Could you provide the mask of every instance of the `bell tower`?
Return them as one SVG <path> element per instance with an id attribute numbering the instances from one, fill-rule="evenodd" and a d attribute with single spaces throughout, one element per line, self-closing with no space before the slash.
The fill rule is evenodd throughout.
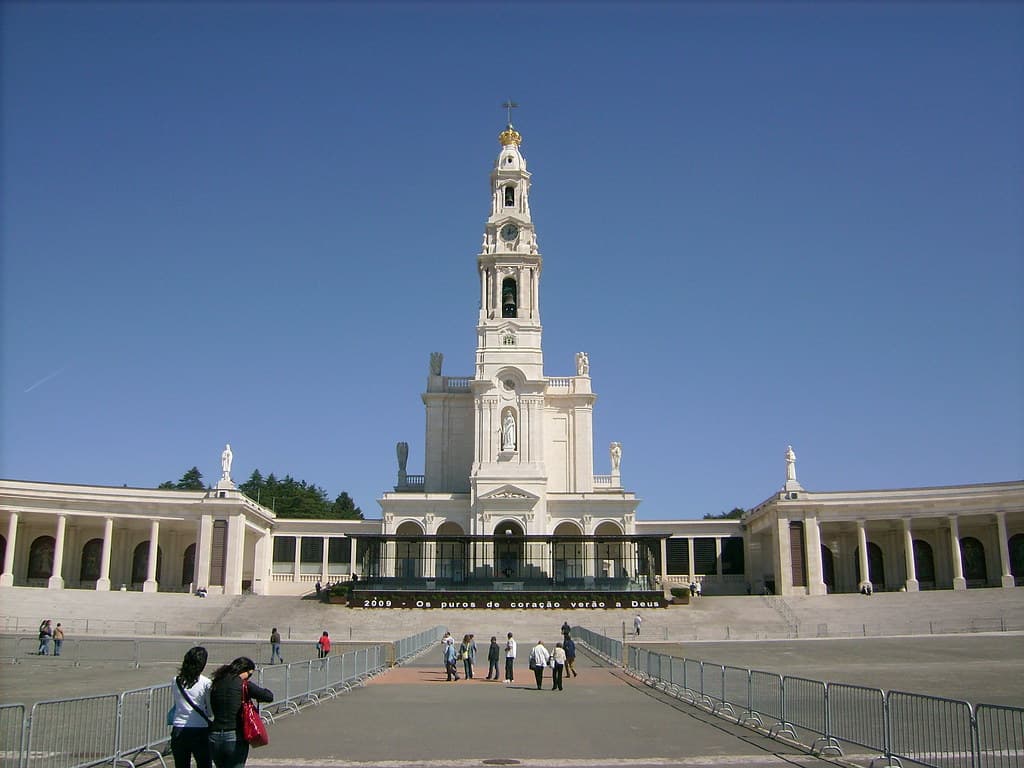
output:
<path id="1" fill-rule="evenodd" d="M 544 377 L 539 292 L 542 263 L 529 204 L 531 177 L 520 149 L 523 136 L 511 125 L 512 102 L 508 102 L 509 122 L 499 136 L 500 149 L 490 176 L 491 205 L 477 259 L 480 299 L 473 387 L 475 420 L 474 460 L 471 481 L 474 498 L 504 484 L 520 487 L 536 484 L 539 497 L 546 480 L 544 461 Z"/>

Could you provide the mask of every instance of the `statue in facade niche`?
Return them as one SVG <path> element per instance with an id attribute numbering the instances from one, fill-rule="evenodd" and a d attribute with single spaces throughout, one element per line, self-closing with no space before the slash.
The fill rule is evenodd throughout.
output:
<path id="1" fill-rule="evenodd" d="M 510 410 L 505 415 L 502 424 L 502 450 L 516 450 L 516 426 L 515 419 Z"/>
<path id="2" fill-rule="evenodd" d="M 578 352 L 576 355 L 576 361 L 577 375 L 582 376 L 589 375 L 589 358 L 587 352 Z"/>
<path id="3" fill-rule="evenodd" d="M 621 443 L 617 442 L 612 442 L 610 445 L 610 452 L 611 464 L 613 473 L 619 472 L 622 452 Z"/>
<path id="4" fill-rule="evenodd" d="M 221 457 L 222 473 L 223 478 L 229 478 L 232 464 L 233 456 L 230 446 L 231 445 L 227 443 Z"/>
<path id="5" fill-rule="evenodd" d="M 443 360 L 443 353 L 439 352 L 432 352 L 430 356 L 430 374 L 434 376 L 439 376 L 441 375 Z"/>
<path id="6" fill-rule="evenodd" d="M 796 472 L 795 465 L 796 457 L 791 445 L 788 445 L 786 452 L 786 478 L 787 482 L 796 481 Z"/>
<path id="7" fill-rule="evenodd" d="M 406 469 L 408 456 L 408 442 L 398 442 L 396 445 L 396 450 L 398 462 L 399 473 L 402 474 L 406 473 Z"/>

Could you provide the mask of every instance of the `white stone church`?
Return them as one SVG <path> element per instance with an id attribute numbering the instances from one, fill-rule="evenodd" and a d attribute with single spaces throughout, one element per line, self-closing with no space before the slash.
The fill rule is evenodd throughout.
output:
<path id="1" fill-rule="evenodd" d="M 342 521 L 281 519 L 237 490 L 230 476 L 230 450 L 222 460 L 222 478 L 214 490 L 190 492 L 0 480 L 0 586 L 152 591 L 206 590 L 231 594 L 303 594 L 316 584 L 358 578 L 360 589 L 542 592 L 582 590 L 651 595 L 673 584 L 701 583 L 705 594 L 819 594 L 873 590 L 1012 588 L 1024 582 L 1024 481 L 930 488 L 859 491 L 808 491 L 797 481 L 795 453 L 786 450 L 784 484 L 739 520 L 642 521 L 637 518 L 638 498 L 622 484 L 619 443 L 597 451 L 609 472 L 595 475 L 592 386 L 587 353 L 577 352 L 573 376 L 545 375 L 541 315 L 542 258 L 530 209 L 530 176 L 521 148 L 521 135 L 510 125 L 499 135 L 500 149 L 492 173 L 490 210 L 476 264 L 480 287 L 475 368 L 471 375 L 446 376 L 441 353 L 432 353 L 425 393 L 426 433 L 424 474 L 407 472 L 408 444 L 397 445 L 398 473 L 395 489 L 382 495 L 380 520 Z"/>

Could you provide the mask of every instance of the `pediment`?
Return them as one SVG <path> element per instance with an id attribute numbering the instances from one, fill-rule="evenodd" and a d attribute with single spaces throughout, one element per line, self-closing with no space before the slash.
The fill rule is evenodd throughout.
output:
<path id="1" fill-rule="evenodd" d="M 510 484 L 506 484 L 477 497 L 481 501 L 510 501 L 524 503 L 532 503 L 539 500 L 539 496 L 536 495 Z"/>

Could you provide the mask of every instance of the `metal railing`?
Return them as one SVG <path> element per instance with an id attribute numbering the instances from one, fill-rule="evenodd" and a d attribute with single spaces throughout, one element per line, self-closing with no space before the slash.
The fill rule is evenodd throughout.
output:
<path id="1" fill-rule="evenodd" d="M 843 756 L 847 762 L 901 766 L 905 763 L 932 768 L 1024 768 L 1024 708 L 981 704 L 926 695 L 854 685 L 819 681 L 659 654 L 577 627 L 572 632 L 580 644 L 648 685 L 709 712 L 753 728 L 772 738 L 784 738 L 807 748 L 812 754 Z"/>
<path id="2" fill-rule="evenodd" d="M 165 721 L 172 702 L 172 683 L 167 683 L 111 694 L 42 701 L 33 705 L 28 716 L 23 704 L 0 705 L 0 768 L 86 768 L 103 765 L 134 767 L 138 764 L 156 761 L 166 767 L 164 756 L 169 748 L 170 730 Z M 333 656 L 258 668 L 258 683 L 274 692 L 274 700 L 260 709 L 264 719 L 272 723 L 280 716 L 337 696 L 362 685 L 368 680 L 434 646 L 444 634 L 445 627 L 439 626 L 393 643 L 383 643 Z"/>

